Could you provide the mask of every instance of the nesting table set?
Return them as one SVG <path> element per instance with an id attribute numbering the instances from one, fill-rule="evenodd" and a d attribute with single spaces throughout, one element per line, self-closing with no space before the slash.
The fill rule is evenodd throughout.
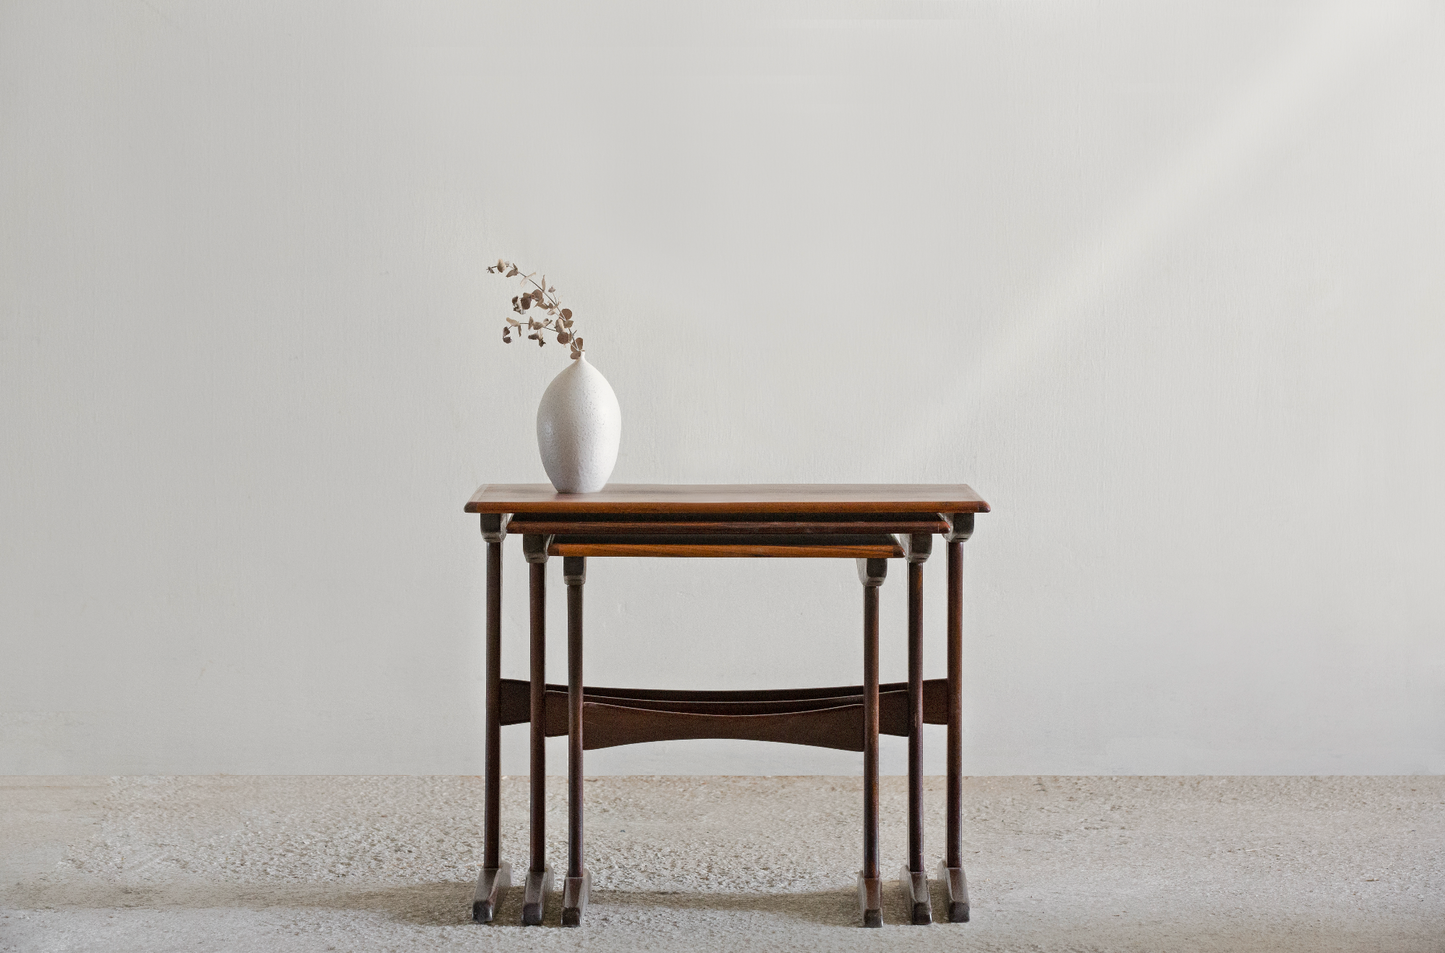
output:
<path id="1" fill-rule="evenodd" d="M 975 514 L 989 512 L 988 504 L 966 485 L 610 485 L 596 494 L 558 494 L 547 484 L 483 485 L 465 507 L 479 516 L 487 550 L 486 728 L 484 861 L 472 909 L 478 922 L 492 921 L 511 883 L 511 868 L 500 857 L 500 727 L 530 723 L 530 859 L 524 883 L 522 923 L 539 925 L 554 877 L 545 857 L 545 737 L 568 736 L 568 865 L 562 888 L 562 924 L 581 925 L 592 884 L 583 856 L 583 751 L 660 740 L 723 738 L 781 742 L 862 752 L 863 767 L 863 861 L 857 884 L 863 925 L 882 926 L 879 844 L 878 734 L 909 738 L 909 857 L 899 876 L 916 925 L 933 919 L 923 850 L 922 725 L 947 724 L 946 852 L 936 871 L 946 893 L 948 921 L 967 922 L 970 908 L 961 857 L 962 544 L 972 533 Z M 862 686 L 742 691 L 650 690 L 585 686 L 583 679 L 583 592 L 588 557 L 745 557 L 854 558 L 863 591 Z M 519 535 L 530 570 L 530 679 L 501 679 L 501 550 L 507 535 Z M 879 591 L 890 559 L 906 560 L 908 579 L 908 682 L 879 685 Z M 947 678 L 923 680 L 923 563 L 931 553 L 934 534 L 947 545 Z M 568 678 L 566 686 L 545 684 L 545 590 L 548 559 L 560 556 L 567 590 Z"/>

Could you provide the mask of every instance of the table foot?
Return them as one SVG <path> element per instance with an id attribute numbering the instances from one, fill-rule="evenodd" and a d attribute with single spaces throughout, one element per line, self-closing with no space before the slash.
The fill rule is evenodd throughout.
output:
<path id="1" fill-rule="evenodd" d="M 928 881 L 925 873 L 912 871 L 905 865 L 901 870 L 899 881 L 909 905 L 910 911 L 910 922 L 914 925 L 928 925 L 932 923 L 931 900 Z"/>
<path id="2" fill-rule="evenodd" d="M 947 921 L 953 923 L 964 923 L 970 921 L 970 906 L 966 878 L 962 868 L 949 868 L 946 861 L 941 861 L 937 870 L 937 878 L 944 885 L 947 901 Z"/>
<path id="3" fill-rule="evenodd" d="M 509 863 L 501 862 L 497 868 L 484 868 L 479 877 L 472 907 L 472 917 L 475 922 L 488 923 L 494 918 L 511 884 L 511 869 Z"/>
<path id="4" fill-rule="evenodd" d="M 580 926 L 589 900 L 591 879 L 589 870 L 583 868 L 581 877 L 568 877 L 564 880 L 562 923 L 564 927 Z"/>
<path id="5" fill-rule="evenodd" d="M 882 909 L 881 911 L 882 885 L 881 878 L 867 878 L 860 872 L 858 879 L 858 893 L 864 927 L 876 928 L 883 926 Z"/>
<path id="6" fill-rule="evenodd" d="M 539 925 L 543 922 L 545 906 L 546 894 L 552 889 L 553 870 L 549 867 L 541 871 L 529 871 L 525 881 L 522 914 L 522 925 Z"/>

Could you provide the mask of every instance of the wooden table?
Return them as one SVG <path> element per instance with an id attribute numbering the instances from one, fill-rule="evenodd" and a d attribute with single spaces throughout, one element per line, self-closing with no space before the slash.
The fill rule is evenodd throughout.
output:
<path id="1" fill-rule="evenodd" d="M 916 925 L 932 921 L 924 862 L 922 808 L 922 724 L 947 724 L 946 850 L 936 873 L 947 889 L 949 921 L 967 922 L 970 909 L 961 858 L 961 749 L 962 542 L 971 536 L 975 514 L 989 511 L 988 505 L 966 485 L 613 485 L 592 494 L 557 494 L 549 484 L 483 485 L 465 507 L 479 515 L 487 549 L 487 642 L 484 864 L 473 903 L 474 920 L 491 921 L 511 883 L 510 866 L 499 859 L 500 726 L 531 724 L 530 861 L 524 887 L 522 923 L 540 924 L 553 875 L 545 856 L 544 821 L 545 737 L 568 735 L 569 857 L 563 888 L 563 925 L 580 925 L 591 888 L 583 850 L 583 750 L 652 741 L 703 738 L 766 740 L 858 751 L 864 756 L 863 861 L 857 884 L 864 926 L 881 926 L 881 880 L 878 846 L 878 733 L 909 737 L 909 859 L 899 875 Z M 849 687 L 750 691 L 681 691 L 591 687 L 583 684 L 583 594 L 587 557 L 771 557 L 855 559 L 863 593 L 863 685 Z M 521 535 L 530 573 L 530 680 L 501 679 L 501 548 L 506 535 Z M 908 568 L 908 682 L 878 684 L 878 589 L 893 558 L 905 558 Z M 948 546 L 947 679 L 922 679 L 923 566 L 937 533 Z M 568 681 L 566 686 L 545 683 L 545 593 L 547 560 L 561 556 L 568 593 Z"/>

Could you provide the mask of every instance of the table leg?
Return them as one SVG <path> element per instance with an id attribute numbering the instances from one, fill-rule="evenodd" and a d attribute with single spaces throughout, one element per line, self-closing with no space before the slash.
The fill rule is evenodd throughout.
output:
<path id="1" fill-rule="evenodd" d="M 546 865 L 545 848 L 545 605 L 547 537 L 524 536 L 524 552 L 530 565 L 530 742 L 530 863 L 524 890 L 522 921 L 524 925 L 539 925 L 543 921 L 546 896 L 551 887 L 553 871 Z"/>
<path id="2" fill-rule="evenodd" d="M 886 577 L 887 563 L 885 559 L 858 559 L 857 564 L 859 576 L 864 588 L 864 667 L 863 810 L 863 868 L 858 877 L 859 900 L 864 927 L 879 927 L 883 925 L 881 906 L 881 881 L 878 840 L 879 797 L 878 782 L 879 696 L 879 633 L 878 588 Z"/>
<path id="3" fill-rule="evenodd" d="M 952 531 L 945 536 L 948 542 L 947 559 L 948 584 L 947 603 L 947 675 L 948 697 L 947 740 L 946 844 L 946 855 L 938 869 L 938 878 L 944 885 L 947 897 L 947 917 L 950 922 L 969 922 L 970 908 L 966 879 L 962 865 L 961 823 L 962 807 L 962 559 L 962 543 L 972 532 L 973 514 L 960 514 L 954 518 Z"/>
<path id="4" fill-rule="evenodd" d="M 500 861 L 500 746 L 502 541 L 505 537 L 506 517 L 487 514 L 482 519 L 483 535 L 487 542 L 486 703 L 484 793 L 485 806 L 484 835 L 484 863 L 474 895 L 472 915 L 475 922 L 489 923 L 495 916 L 510 886 L 510 865 Z"/>
<path id="5" fill-rule="evenodd" d="M 908 692 L 909 714 L 908 756 L 909 770 L 908 800 L 909 818 L 909 862 L 900 872 L 900 884 L 909 903 L 911 924 L 926 925 L 932 922 L 930 893 L 924 864 L 922 767 L 923 692 L 923 564 L 931 553 L 932 534 L 912 534 L 905 538 L 908 570 Z"/>
<path id="6" fill-rule="evenodd" d="M 590 894 L 590 873 L 584 865 L 583 814 L 583 589 L 586 575 L 586 557 L 564 557 L 564 580 L 568 588 L 568 756 L 569 860 L 563 895 L 562 926 L 580 926 Z"/>

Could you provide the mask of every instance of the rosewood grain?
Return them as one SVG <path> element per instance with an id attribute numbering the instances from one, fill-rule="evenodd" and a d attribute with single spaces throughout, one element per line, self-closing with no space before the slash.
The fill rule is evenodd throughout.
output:
<path id="1" fill-rule="evenodd" d="M 475 922 L 482 923 L 492 922 L 511 884 L 511 866 L 505 862 L 500 862 L 496 868 L 483 868 L 479 876 L 473 899 L 472 917 Z"/>
<path id="2" fill-rule="evenodd" d="M 612 536 L 765 535 L 815 536 L 820 535 L 854 535 L 874 533 L 944 533 L 950 525 L 942 519 L 924 520 L 902 516 L 886 515 L 882 518 L 845 521 L 801 518 L 787 521 L 707 520 L 660 519 L 651 521 L 626 521 L 601 518 L 523 518 L 511 522 L 513 532 L 569 536 L 602 532 Z"/>
<path id="3" fill-rule="evenodd" d="M 584 867 L 578 877 L 568 877 L 564 880 L 562 917 L 561 922 L 564 927 L 580 927 L 590 896 L 591 879 L 589 870 Z"/>
<path id="4" fill-rule="evenodd" d="M 502 545 L 499 541 L 487 543 L 488 596 L 487 601 L 487 639 L 486 718 L 484 867 L 495 870 L 500 864 L 500 722 L 501 619 L 502 576 L 501 553 Z"/>
<path id="5" fill-rule="evenodd" d="M 569 857 L 567 877 L 564 886 L 562 921 L 564 926 L 579 926 L 590 894 L 590 879 L 583 864 L 583 756 L 584 746 L 583 629 L 583 588 L 586 577 L 586 559 L 581 557 L 564 557 L 564 581 L 567 587 L 568 603 L 568 808 L 569 826 L 568 837 Z"/>
<path id="6" fill-rule="evenodd" d="M 539 925 L 543 923 L 547 895 L 552 891 L 553 873 L 549 867 L 539 871 L 529 871 L 525 880 L 523 894 L 522 925 Z"/>
<path id="7" fill-rule="evenodd" d="M 690 701 L 745 702 L 774 700 L 785 701 L 796 699 L 819 699 L 853 695 L 861 698 L 862 686 L 748 690 L 693 690 L 591 687 L 585 689 L 588 696 L 636 699 L 678 699 Z M 529 683 L 523 680 L 502 679 L 503 686 L 522 686 L 522 703 L 521 716 L 515 721 L 504 721 L 504 725 L 526 722 L 525 692 Z M 927 692 L 932 692 L 935 684 L 939 686 L 938 706 L 944 705 L 942 680 L 926 680 Z M 880 691 L 907 691 L 907 682 L 882 683 Z M 930 723 L 943 724 L 943 707 L 937 707 L 938 720 L 934 721 L 933 708 L 926 707 Z M 545 687 L 548 692 L 556 691 L 565 693 L 566 685 L 549 684 Z M 933 696 L 926 693 L 926 706 L 934 705 Z"/>
<path id="8" fill-rule="evenodd" d="M 857 565 L 864 596 L 863 666 L 864 671 L 862 748 L 863 752 L 863 863 L 859 878 L 860 913 L 865 927 L 882 927 L 879 834 L 878 740 L 880 727 L 879 710 L 879 612 L 878 589 L 886 577 L 887 561 L 875 559 L 858 559 Z"/>
<path id="9" fill-rule="evenodd" d="M 909 774 L 908 797 L 909 831 L 909 870 L 921 874 L 923 865 L 922 794 L 922 727 L 924 723 L 922 699 L 922 566 L 911 562 L 908 567 L 909 581 L 908 681 L 908 758 Z"/>
<path id="10" fill-rule="evenodd" d="M 500 737 L 502 694 L 500 674 L 501 656 L 502 545 L 506 536 L 509 519 L 505 514 L 481 514 L 480 529 L 487 546 L 487 603 L 485 764 L 484 773 L 484 863 L 477 882 L 472 909 L 473 920 L 482 923 L 493 921 L 511 885 L 511 866 L 500 859 Z"/>
<path id="11" fill-rule="evenodd" d="M 899 883 L 908 905 L 911 925 L 928 925 L 932 923 L 930 889 L 926 874 L 912 871 L 905 865 L 900 869 Z"/>
<path id="12" fill-rule="evenodd" d="M 540 925 L 544 919 L 546 893 L 550 888 L 552 873 L 545 863 L 545 660 L 546 630 L 545 625 L 546 537 L 525 536 L 523 549 L 530 568 L 530 736 L 530 864 L 525 884 L 522 919 L 523 925 Z"/>
<path id="13" fill-rule="evenodd" d="M 944 887 L 947 921 L 954 923 L 970 922 L 970 904 L 966 877 L 961 867 L 950 868 L 945 860 L 937 868 L 937 877 Z"/>
<path id="14" fill-rule="evenodd" d="M 711 536 L 619 536 L 597 535 L 554 536 L 549 551 L 550 555 L 610 557 L 654 557 L 851 558 L 900 558 L 904 550 L 895 538 L 887 533 L 865 535 L 801 536 L 768 536 L 760 539 L 743 535 Z"/>
<path id="15" fill-rule="evenodd" d="M 947 626 L 946 651 L 947 727 L 946 750 L 947 776 L 945 837 L 946 847 L 946 868 L 962 868 L 961 827 L 962 803 L 962 691 L 962 543 L 958 539 L 947 542 Z"/>
<path id="16" fill-rule="evenodd" d="M 594 494 L 560 495 L 544 484 L 482 486 L 465 508 L 480 515 L 487 546 L 487 723 L 485 863 L 474 898 L 473 915 L 478 920 L 492 919 L 510 882 L 510 867 L 499 860 L 499 728 L 528 721 L 531 738 L 530 862 L 523 890 L 522 922 L 540 924 L 553 877 L 545 855 L 545 737 L 568 735 L 568 861 L 563 886 L 563 925 L 581 924 L 592 882 L 584 862 L 584 751 L 647 741 L 693 738 L 739 738 L 855 750 L 864 754 L 863 866 L 857 886 L 864 925 L 882 925 L 879 844 L 878 737 L 881 732 L 909 738 L 909 862 L 900 875 L 913 923 L 929 923 L 928 884 L 922 865 L 921 743 L 924 722 L 948 725 L 947 851 L 939 870 L 951 922 L 968 919 L 967 889 L 961 865 L 961 544 L 972 532 L 975 515 L 990 507 L 967 485 L 614 485 Z M 587 556 L 855 558 L 864 595 L 863 686 L 753 691 L 684 691 L 587 687 L 583 680 L 583 587 Z M 530 679 L 501 680 L 501 542 L 508 533 L 523 536 L 522 550 L 530 566 Z M 936 533 L 949 542 L 948 678 L 922 679 L 922 566 Z M 908 559 L 908 682 L 879 685 L 879 588 L 892 558 Z M 545 584 L 548 556 L 561 556 L 568 593 L 568 678 L 566 687 L 545 684 Z"/>
<path id="17" fill-rule="evenodd" d="M 595 749 L 645 742 L 710 738 L 778 742 L 855 751 L 860 750 L 858 735 L 862 721 L 862 706 L 856 705 L 826 709 L 762 715 L 705 715 L 682 712 L 649 710 L 595 703 L 583 705 L 587 722 L 586 748 Z"/>
<path id="18" fill-rule="evenodd" d="M 862 751 L 864 686 L 851 688 L 801 690 L 796 697 L 778 697 L 780 692 L 716 692 L 638 691 L 638 697 L 629 695 L 626 689 L 583 688 L 586 750 L 649 741 L 715 737 L 800 744 L 855 751 Z M 911 704 L 907 682 L 879 686 L 879 721 L 881 734 L 906 737 L 912 733 Z M 549 738 L 569 734 L 569 686 L 547 685 L 545 691 L 545 733 Z M 530 682 L 519 680 L 502 680 L 502 725 L 528 723 Z M 925 724 L 947 724 L 947 681 L 941 678 L 922 682 Z M 807 724 L 793 722 L 821 713 L 827 713 Z M 836 693 L 802 697 L 802 691 Z"/>
<path id="19" fill-rule="evenodd" d="M 467 512 L 525 514 L 562 513 L 585 514 L 676 514 L 745 513 L 751 515 L 790 514 L 818 514 L 835 516 L 884 512 L 927 514 L 988 512 L 988 504 L 967 485 L 887 484 L 806 484 L 688 485 L 612 484 L 599 492 L 584 494 L 560 494 L 549 484 L 493 484 L 481 486 L 464 508 Z"/>
<path id="20" fill-rule="evenodd" d="M 969 922 L 970 906 L 965 873 L 962 864 L 962 687 L 963 542 L 972 535 L 974 514 L 956 514 L 951 521 L 951 531 L 944 536 L 947 542 L 947 737 L 946 741 L 947 783 L 945 804 L 946 820 L 945 830 L 946 854 L 939 866 L 938 877 L 944 887 L 946 915 L 949 922 Z"/>

